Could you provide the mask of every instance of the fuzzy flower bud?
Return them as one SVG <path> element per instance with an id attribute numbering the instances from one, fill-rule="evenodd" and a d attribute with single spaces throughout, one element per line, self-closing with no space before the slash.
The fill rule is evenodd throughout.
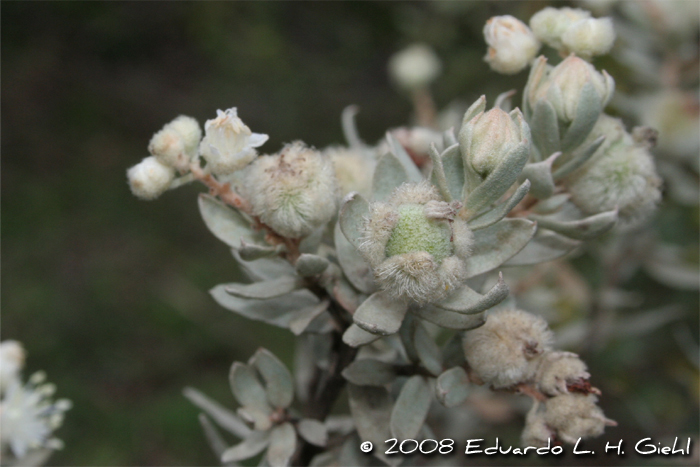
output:
<path id="1" fill-rule="evenodd" d="M 241 169 L 247 165 L 255 158 L 257 154 L 254 148 L 261 147 L 268 139 L 268 135 L 252 133 L 249 127 L 245 125 L 237 115 L 237 109 L 233 107 L 225 111 L 217 110 L 217 119 L 209 120 L 205 123 L 205 135 L 200 145 L 200 153 L 211 168 L 212 173 L 219 175 L 225 175 Z"/>
<path id="2" fill-rule="evenodd" d="M 568 352 L 550 352 L 542 357 L 537 377 L 537 383 L 541 392 L 551 396 L 568 393 L 568 385 L 588 380 L 590 377 L 590 373 L 588 373 L 586 364 L 575 354 Z"/>
<path id="3" fill-rule="evenodd" d="M 464 123 L 459 133 L 459 139 L 464 159 L 481 177 L 486 177 L 498 164 L 504 158 L 511 152 L 523 144 L 527 144 L 530 138 L 528 126 L 525 122 L 519 109 L 507 113 L 499 108 L 494 108 L 488 111 L 480 113 L 470 120 Z"/>
<path id="4" fill-rule="evenodd" d="M 536 373 L 538 357 L 551 348 L 553 337 L 544 319 L 524 311 L 512 309 L 497 311 L 488 315 L 486 322 L 483 326 L 465 333 L 463 344 L 466 359 L 473 372 L 485 383 L 497 389 L 509 387 L 532 380 Z"/>
<path id="5" fill-rule="evenodd" d="M 247 170 L 243 188 L 252 206 L 253 213 L 280 235 L 290 238 L 298 238 L 306 236 L 330 220 L 336 211 L 338 187 L 333 165 L 330 159 L 300 142 L 295 142 L 285 146 L 278 155 L 259 157 Z"/>
<path id="6" fill-rule="evenodd" d="M 324 156 L 330 158 L 335 168 L 335 173 L 340 189 L 342 195 L 355 191 L 367 196 L 371 193 L 372 187 L 372 177 L 376 164 L 374 158 L 360 151 L 349 148 L 337 146 L 339 147 L 329 147 L 323 150 Z"/>
<path id="7" fill-rule="evenodd" d="M 11 340 L 7 340 L 0 343 L 0 393 L 4 392 L 9 383 L 19 378 L 20 370 L 24 367 L 25 353 L 24 349 L 19 342 Z"/>
<path id="8" fill-rule="evenodd" d="M 564 33 L 561 38 L 565 51 L 571 52 L 585 59 L 589 59 L 593 56 L 607 54 L 613 46 L 615 39 L 615 33 L 611 18 L 588 18 L 576 22 L 569 27 Z"/>
<path id="9" fill-rule="evenodd" d="M 442 67 L 441 61 L 430 47 L 424 44 L 415 44 L 395 54 L 390 58 L 389 65 L 389 71 L 390 75 L 396 82 L 401 87 L 408 90 L 412 90 L 424 87 L 428 85 L 440 75 Z"/>
<path id="10" fill-rule="evenodd" d="M 587 19 L 591 17 L 590 12 L 580 9 L 574 9 L 566 7 L 558 9 L 551 7 L 546 7 L 531 17 L 530 22 L 530 26 L 534 34 L 539 40 L 552 47 L 558 50 L 563 50 L 562 35 L 576 22 Z"/>
<path id="11" fill-rule="evenodd" d="M 181 171 L 186 171 L 191 160 L 196 156 L 198 147 L 201 137 L 201 130 L 198 123 L 194 118 L 185 116 L 179 116 L 174 120 L 167 124 L 159 131 L 153 135 L 148 147 L 149 152 L 158 159 L 161 164 L 175 168 Z"/>
<path id="12" fill-rule="evenodd" d="M 465 278 L 465 259 L 470 255 L 473 242 L 473 235 L 465 222 L 454 217 L 459 206 L 442 201 L 435 187 L 426 181 L 418 184 L 404 184 L 397 188 L 386 203 L 378 202 L 370 204 L 370 216 L 364 227 L 364 238 L 359 251 L 373 269 L 375 277 L 380 286 L 398 299 L 409 299 L 419 303 L 427 303 L 441 300 L 458 287 Z"/>
<path id="13" fill-rule="evenodd" d="M 489 47 L 484 59 L 494 71 L 505 74 L 515 74 L 525 68 L 534 58 L 540 47 L 540 43 L 527 25 L 510 15 L 491 17 L 486 23 L 483 30 L 484 37 Z"/>
<path id="14" fill-rule="evenodd" d="M 545 414 L 543 410 L 540 410 L 540 403 L 536 401 L 532 408 L 528 413 L 526 417 L 525 424 L 521 437 L 521 444 L 524 446 L 544 447 L 551 443 L 554 437 L 554 433 L 552 431 L 547 425 L 545 421 Z"/>
<path id="15" fill-rule="evenodd" d="M 577 110 L 584 96 L 585 86 L 592 86 L 594 93 L 593 99 L 597 99 L 601 109 L 610 101 L 614 92 L 614 81 L 606 71 L 599 74 L 592 65 L 584 60 L 574 55 L 570 55 L 554 68 L 548 70 L 542 58 L 535 66 L 529 80 L 526 93 L 526 97 L 533 108 L 539 99 L 546 99 L 551 103 L 560 121 L 567 123 L 572 122 L 577 114 Z"/>
<path id="16" fill-rule="evenodd" d="M 580 438 L 588 438 L 601 435 L 604 431 L 606 425 L 615 425 L 613 421 L 606 419 L 601 409 L 596 405 L 597 397 L 592 394 L 585 395 L 573 393 L 556 396 L 548 399 L 545 404 L 545 423 L 556 432 L 558 438 L 565 442 L 574 444 Z"/>
<path id="17" fill-rule="evenodd" d="M 144 159 L 138 164 L 132 167 L 127 170 L 127 175 L 130 187 L 133 194 L 138 197 L 145 200 L 153 200 L 168 190 L 169 187 L 175 177 L 175 169 L 171 166 L 167 166 L 162 164 L 159 159 L 154 156 L 151 156 Z"/>

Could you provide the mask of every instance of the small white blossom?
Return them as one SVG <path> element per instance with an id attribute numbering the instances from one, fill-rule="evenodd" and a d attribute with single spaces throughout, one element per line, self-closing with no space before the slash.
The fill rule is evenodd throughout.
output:
<path id="1" fill-rule="evenodd" d="M 175 177 L 175 170 L 173 167 L 164 165 L 154 156 L 149 156 L 136 165 L 127 170 L 127 175 L 130 187 L 133 194 L 138 197 L 145 200 L 152 200 L 158 197 L 168 189 Z"/>
<path id="2" fill-rule="evenodd" d="M 562 36 L 571 25 L 581 20 L 587 19 L 591 17 L 590 12 L 580 9 L 574 9 L 566 7 L 558 9 L 551 7 L 546 7 L 531 17 L 530 22 L 530 26 L 536 37 L 546 44 L 558 50 L 563 50 Z"/>
<path id="3" fill-rule="evenodd" d="M 556 396 L 548 399 L 545 404 L 545 423 L 555 431 L 558 438 L 565 442 L 573 444 L 580 438 L 586 438 L 599 436 L 604 432 L 605 426 L 615 424 L 610 420 L 606 419 L 601 409 L 596 405 L 597 397 L 592 394 L 585 395 L 577 393 L 570 393 Z"/>
<path id="4" fill-rule="evenodd" d="M 196 156 L 197 150 L 201 137 L 201 130 L 198 123 L 194 118 L 185 116 L 179 116 L 174 120 L 165 125 L 162 129 L 153 135 L 148 147 L 149 152 L 158 159 L 161 164 L 175 168 L 183 172 L 188 169 L 190 161 Z"/>
<path id="5" fill-rule="evenodd" d="M 225 111 L 217 110 L 217 119 L 209 120 L 205 123 L 205 135 L 200 145 L 200 153 L 208 163 L 212 173 L 219 175 L 224 175 L 241 169 L 250 163 L 257 155 L 255 148 L 260 147 L 270 138 L 264 134 L 252 133 L 249 127 L 245 125 L 237 115 L 237 109 L 233 107 Z"/>
<path id="6" fill-rule="evenodd" d="M 4 392 L 5 388 L 13 381 L 19 379 L 21 369 L 24 367 L 25 353 L 24 349 L 19 341 L 7 340 L 0 343 L 0 393 Z"/>
<path id="7" fill-rule="evenodd" d="M 608 53 L 614 44 L 615 38 L 615 32 L 611 18 L 588 18 L 576 22 L 569 27 L 564 33 L 561 38 L 564 47 L 566 51 L 571 52 L 585 59 L 589 59 L 594 56 Z"/>
<path id="8" fill-rule="evenodd" d="M 424 44 L 415 44 L 395 54 L 389 59 L 389 71 L 392 78 L 396 81 L 398 85 L 405 89 L 410 90 L 421 88 L 426 86 L 436 79 L 441 73 L 442 65 L 440 60 L 432 49 Z"/>
<path id="9" fill-rule="evenodd" d="M 540 402 L 535 402 L 533 406 L 526 416 L 525 425 L 521 437 L 521 442 L 523 446 L 528 446 L 543 447 L 551 444 L 554 437 L 554 432 L 546 425 L 544 410 L 540 410 Z"/>
<path id="10" fill-rule="evenodd" d="M 522 70 L 532 61 L 539 50 L 541 44 L 527 25 L 510 15 L 491 17 L 486 23 L 483 30 L 484 37 L 489 47 L 484 59 L 494 71 L 505 74 L 515 74 Z"/>

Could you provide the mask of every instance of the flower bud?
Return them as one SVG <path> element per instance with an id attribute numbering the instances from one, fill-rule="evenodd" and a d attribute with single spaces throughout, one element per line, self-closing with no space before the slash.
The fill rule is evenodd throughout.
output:
<path id="1" fill-rule="evenodd" d="M 338 187 L 333 165 L 330 159 L 300 142 L 295 142 L 285 146 L 278 155 L 260 157 L 250 166 L 246 173 L 244 191 L 248 196 L 254 214 L 281 236 L 291 238 L 300 238 L 308 235 L 331 219 L 336 212 Z"/>
<path id="2" fill-rule="evenodd" d="M 544 447 L 551 443 L 551 441 L 554 437 L 554 433 L 552 431 L 547 425 L 545 421 L 545 414 L 543 410 L 540 410 L 540 403 L 536 401 L 532 408 L 527 414 L 523 431 L 521 435 L 521 444 L 524 446 Z"/>
<path id="3" fill-rule="evenodd" d="M 534 34 L 539 40 L 552 47 L 558 50 L 563 50 L 562 36 L 573 24 L 581 20 L 590 18 L 590 12 L 580 9 L 574 9 L 566 7 L 558 9 L 551 7 L 546 7 L 531 17 L 530 22 L 530 26 Z"/>
<path id="4" fill-rule="evenodd" d="M 138 164 L 128 169 L 127 175 L 131 190 L 134 195 L 145 200 L 151 200 L 156 198 L 167 190 L 175 177 L 175 169 L 171 166 L 163 165 L 156 156 L 151 156 L 144 159 Z"/>
<path id="5" fill-rule="evenodd" d="M 591 374 L 587 372 L 587 366 L 577 355 L 569 352 L 550 352 L 542 357 L 537 377 L 537 383 L 541 392 L 551 396 L 568 393 L 568 385 L 588 380 Z"/>
<path id="6" fill-rule="evenodd" d="M 201 130 L 197 122 L 194 118 L 185 116 L 179 116 L 174 120 L 167 124 L 158 132 L 153 135 L 148 147 L 149 152 L 158 159 L 161 164 L 175 168 L 181 171 L 186 171 L 191 160 L 196 156 L 197 150 L 201 137 Z"/>
<path id="7" fill-rule="evenodd" d="M 11 381 L 17 380 L 19 378 L 20 370 L 23 368 L 25 359 L 25 351 L 20 342 L 11 340 L 7 340 L 0 343 L 0 393 L 2 393 Z"/>
<path id="8" fill-rule="evenodd" d="M 253 133 L 242 121 L 237 115 L 237 109 L 233 107 L 225 111 L 217 110 L 217 119 L 209 120 L 205 123 L 205 135 L 200 145 L 200 153 L 205 159 L 213 174 L 224 175 L 241 169 L 250 163 L 257 155 L 255 148 L 259 147 L 268 140 L 268 135 Z"/>
<path id="9" fill-rule="evenodd" d="M 489 384 L 494 388 L 505 388 L 530 381 L 535 377 L 538 357 L 551 348 L 553 337 L 545 320 L 542 318 L 521 310 L 510 309 L 497 311 L 488 315 L 486 322 L 483 326 L 465 333 L 463 344 L 466 359 L 471 369 L 484 383 Z"/>
<path id="10" fill-rule="evenodd" d="M 484 37 L 489 47 L 484 59 L 494 71 L 505 74 L 515 74 L 525 68 L 534 58 L 540 47 L 540 43 L 527 25 L 510 15 L 491 17 L 486 23 L 483 30 Z"/>
<path id="11" fill-rule="evenodd" d="M 532 109 L 540 99 L 547 99 L 553 107 L 559 120 L 565 123 L 571 123 L 577 115 L 577 109 L 581 104 L 582 94 L 586 85 L 592 85 L 601 110 L 610 100 L 614 91 L 614 80 L 606 72 L 598 73 L 594 67 L 584 60 L 574 55 L 570 55 L 553 69 L 547 70 L 543 58 L 536 64 L 527 86 L 526 96 Z"/>
<path id="12" fill-rule="evenodd" d="M 415 44 L 395 54 L 389 59 L 389 71 L 390 75 L 396 82 L 401 87 L 408 90 L 412 90 L 424 87 L 428 85 L 440 75 L 442 67 L 441 61 L 430 47 L 424 44 Z"/>
<path id="13" fill-rule="evenodd" d="M 576 393 L 557 395 L 545 401 L 545 420 L 548 426 L 556 432 L 558 438 L 565 442 L 574 444 L 579 438 L 587 438 L 601 435 L 606 425 L 615 423 L 606 419 L 601 409 L 596 405 L 597 397 L 592 394 L 584 395 Z"/>
<path id="14" fill-rule="evenodd" d="M 589 60 L 593 56 L 605 54 L 609 52 L 613 45 L 615 40 L 615 33 L 611 18 L 588 18 L 573 23 L 564 33 L 561 37 L 562 43 L 565 51 L 571 52 L 585 59 Z"/>
<path id="15" fill-rule="evenodd" d="M 337 147 L 329 147 L 323 150 L 323 155 L 331 160 L 335 169 L 335 173 L 340 189 L 342 195 L 355 191 L 363 195 L 367 196 L 371 193 L 372 187 L 372 176 L 377 162 L 370 156 L 358 150 L 339 146 Z"/>
<path id="16" fill-rule="evenodd" d="M 359 251 L 373 269 L 375 277 L 380 286 L 398 299 L 408 299 L 420 303 L 439 301 L 457 288 L 465 278 L 465 259 L 470 255 L 473 242 L 473 235 L 464 221 L 454 218 L 458 207 L 442 201 L 435 187 L 425 181 L 418 184 L 404 184 L 397 188 L 386 203 L 378 202 L 370 204 L 370 215 L 364 227 L 364 237 Z"/>

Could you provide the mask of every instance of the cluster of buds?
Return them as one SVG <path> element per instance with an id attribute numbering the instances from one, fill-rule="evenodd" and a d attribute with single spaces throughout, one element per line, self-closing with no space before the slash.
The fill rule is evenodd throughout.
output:
<path id="1" fill-rule="evenodd" d="M 606 418 L 596 403 L 599 391 L 589 384 L 590 375 L 585 364 L 576 354 L 552 350 L 553 336 L 544 319 L 521 310 L 505 309 L 490 314 L 483 326 L 465 333 L 463 346 L 472 381 L 488 384 L 495 389 L 518 390 L 544 402 L 542 411 L 537 401 L 527 418 L 523 438 L 524 445 L 545 445 L 554 438 L 567 442 L 574 442 L 579 438 L 598 436 L 603 432 L 605 425 L 615 424 Z"/>
<path id="2" fill-rule="evenodd" d="M 589 61 L 593 56 L 605 54 L 611 50 L 615 40 L 615 34 L 611 18 L 592 18 L 589 11 L 565 7 L 560 9 L 548 7 L 535 14 L 530 20 L 530 27 L 538 39 L 548 45 L 560 51 L 564 56 L 573 53 Z"/>

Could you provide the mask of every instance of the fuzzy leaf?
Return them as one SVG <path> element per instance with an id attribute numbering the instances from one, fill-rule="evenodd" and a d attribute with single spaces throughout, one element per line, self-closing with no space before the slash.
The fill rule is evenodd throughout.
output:
<path id="1" fill-rule="evenodd" d="M 529 142 L 526 141 L 519 144 L 514 148 L 500 161 L 496 167 L 483 182 L 474 188 L 464 202 L 464 206 L 460 214 L 463 218 L 468 219 L 474 216 L 482 210 L 498 200 L 510 187 L 515 182 L 526 163 L 529 157 Z"/>
<path id="2" fill-rule="evenodd" d="M 450 146 L 442 153 L 441 157 L 447 185 L 453 199 L 461 200 L 465 183 L 464 164 L 459 145 L 457 146 Z"/>
<path id="3" fill-rule="evenodd" d="M 302 239 L 299 245 L 299 250 L 301 253 L 314 254 L 318 251 L 320 245 L 326 228 L 326 224 L 325 226 L 320 227 L 315 230 L 310 234 Z"/>
<path id="4" fill-rule="evenodd" d="M 463 126 L 479 114 L 485 111 L 486 105 L 486 100 L 485 95 L 482 95 L 468 108 L 463 117 L 462 122 L 462 126 Z"/>
<path id="5" fill-rule="evenodd" d="M 443 347 L 442 352 L 444 362 L 443 363 L 444 367 L 460 366 L 465 363 L 465 358 L 462 343 L 462 337 L 461 333 L 456 333 L 447 341 Z"/>
<path id="6" fill-rule="evenodd" d="M 220 426 L 236 436 L 243 439 L 249 435 L 251 431 L 245 423 L 236 414 L 225 408 L 218 403 L 194 388 L 186 387 L 183 391 L 184 396 L 188 399 L 196 406 L 202 410 L 216 421 Z"/>
<path id="7" fill-rule="evenodd" d="M 355 248 L 359 248 L 360 243 L 363 236 L 363 227 L 365 220 L 369 215 L 369 204 L 359 193 L 353 192 L 345 197 L 339 212 L 339 222 L 341 230 L 347 239 Z"/>
<path id="8" fill-rule="evenodd" d="M 580 220 L 570 221 L 562 221 L 553 219 L 549 217 L 534 215 L 529 216 L 530 219 L 537 221 L 540 227 L 552 230 L 570 238 L 578 240 L 590 240 L 603 234 L 613 228 L 618 218 L 617 208 L 613 210 L 604 212 Z"/>
<path id="9" fill-rule="evenodd" d="M 349 403 L 350 409 L 356 428 L 361 440 L 371 442 L 377 447 L 373 452 L 377 457 L 386 458 L 382 455 L 383 451 L 378 447 L 383 447 L 386 439 L 392 438 L 389 425 L 392 411 L 392 402 L 388 391 L 384 387 L 366 386 L 360 386 L 348 384 Z"/>
<path id="10" fill-rule="evenodd" d="M 230 208 L 222 202 L 207 194 L 200 194 L 198 200 L 200 212 L 206 225 L 215 236 L 230 246 L 236 248 L 241 245 L 241 239 L 249 243 L 261 243 L 262 237 L 252 229 L 249 222 L 238 212 Z"/>
<path id="11" fill-rule="evenodd" d="M 383 386 L 392 383 L 396 377 L 396 372 L 392 364 L 377 360 L 371 359 L 359 359 L 347 366 L 342 372 L 343 377 L 351 383 L 360 386 Z"/>
<path id="12" fill-rule="evenodd" d="M 403 167 L 408 178 L 408 181 L 417 183 L 423 180 L 423 177 L 420 171 L 403 147 L 390 132 L 387 132 L 386 137 L 392 152 L 400 162 Z"/>
<path id="13" fill-rule="evenodd" d="M 250 284 L 242 284 L 236 283 L 228 284 L 225 289 L 227 293 L 236 297 L 254 299 L 268 299 L 278 297 L 299 289 L 303 287 L 304 281 L 298 277 L 278 277 L 280 278 L 262 282 L 257 282 Z"/>
<path id="14" fill-rule="evenodd" d="M 343 335 L 343 342 L 352 347 L 357 347 L 371 343 L 381 338 L 383 336 L 371 333 L 370 333 L 361 328 L 355 324 L 352 324 L 345 332 Z"/>
<path id="15" fill-rule="evenodd" d="M 328 260 L 320 256 L 312 254 L 302 254 L 297 260 L 295 267 L 297 274 L 303 277 L 308 277 L 318 275 L 325 271 L 329 264 Z"/>
<path id="16" fill-rule="evenodd" d="M 588 82 L 582 87 L 578 102 L 575 116 L 561 141 L 561 151 L 568 152 L 573 150 L 583 142 L 593 128 L 603 110 L 601 104 L 601 98 L 592 83 Z"/>
<path id="17" fill-rule="evenodd" d="M 340 223 L 336 224 L 334 235 L 337 257 L 345 275 L 352 285 L 362 292 L 367 294 L 371 294 L 376 290 L 376 286 L 371 268 L 364 260 L 355 247 L 347 239 L 341 231 Z"/>
<path id="18" fill-rule="evenodd" d="M 265 388 L 251 368 L 244 364 L 236 361 L 231 368 L 229 376 L 229 380 L 233 394 L 241 405 L 252 408 L 267 414 L 271 413 L 272 409 L 269 405 Z"/>
<path id="19" fill-rule="evenodd" d="M 414 334 L 414 342 L 418 358 L 425 368 L 431 373 L 436 376 L 442 372 L 442 355 L 440 349 L 425 328 L 420 322 L 416 322 Z"/>
<path id="20" fill-rule="evenodd" d="M 328 309 L 329 301 L 325 300 L 319 304 L 309 307 L 303 308 L 297 311 L 295 315 L 291 320 L 289 324 L 289 329 L 297 336 L 305 332 L 312 322 Z"/>
<path id="21" fill-rule="evenodd" d="M 457 406 L 463 403 L 466 399 L 470 390 L 468 376 L 463 368 L 457 366 L 446 371 L 438 377 L 436 385 L 436 395 L 439 402 L 449 408 Z"/>
<path id="22" fill-rule="evenodd" d="M 305 440 L 314 445 L 322 447 L 327 444 L 328 436 L 327 430 L 325 425 L 317 420 L 309 419 L 302 419 L 297 426 L 299 433 Z"/>
<path id="23" fill-rule="evenodd" d="M 400 327 L 407 310 L 407 305 L 401 301 L 394 298 L 384 291 L 380 291 L 374 293 L 358 307 L 353 317 L 354 322 L 363 329 L 374 334 L 383 335 L 388 335 L 396 333 Z"/>
<path id="24" fill-rule="evenodd" d="M 505 263 L 506 266 L 514 266 L 531 265 L 553 260 L 561 257 L 567 254 L 582 243 L 576 240 L 571 239 L 547 229 L 540 228 L 531 241 L 517 254 Z"/>
<path id="25" fill-rule="evenodd" d="M 270 442 L 269 432 L 265 431 L 254 431 L 245 439 L 240 443 L 229 448 L 221 455 L 221 462 L 226 463 L 248 459 L 260 453 L 267 447 Z"/>
<path id="26" fill-rule="evenodd" d="M 508 295 L 509 289 L 503 278 L 500 272 L 498 281 L 489 291 L 486 295 L 482 295 L 469 288 L 466 284 L 446 299 L 438 303 L 434 304 L 436 307 L 466 315 L 472 315 L 480 313 L 496 305 L 504 300 Z"/>
<path id="27" fill-rule="evenodd" d="M 554 171 L 552 175 L 555 180 L 560 179 L 573 172 L 584 165 L 595 153 L 605 140 L 605 136 L 601 135 L 582 151 L 574 153 L 573 157 L 572 157 Z"/>
<path id="28" fill-rule="evenodd" d="M 385 153 L 378 161 L 373 177 L 372 198 L 377 201 L 387 201 L 395 188 L 408 181 L 408 176 L 406 170 L 396 156 L 391 153 Z"/>
<path id="29" fill-rule="evenodd" d="M 292 377 L 289 371 L 283 363 L 273 354 L 268 350 L 260 348 L 255 354 L 249 363 L 256 368 L 263 380 L 267 394 L 267 400 L 274 408 L 287 408 L 291 403 L 293 399 L 293 386 Z"/>
<path id="30" fill-rule="evenodd" d="M 266 457 L 267 461 L 271 467 L 287 467 L 296 448 L 296 433 L 294 428 L 291 423 L 287 422 L 272 429 L 270 435 L 270 442 Z"/>
<path id="31" fill-rule="evenodd" d="M 392 436 L 400 440 L 416 438 L 426 418 L 432 399 L 432 391 L 430 386 L 426 380 L 420 375 L 416 375 L 409 378 L 401 389 L 391 414 L 391 430 Z"/>
<path id="32" fill-rule="evenodd" d="M 500 221 L 526 196 L 530 189 L 532 183 L 528 180 L 525 180 L 511 196 L 507 201 L 497 206 L 483 214 L 474 218 L 467 223 L 472 231 L 483 229 L 490 226 Z"/>
<path id="33" fill-rule="evenodd" d="M 561 193 L 544 200 L 540 200 L 534 207 L 532 211 L 538 214 L 549 214 L 557 211 L 563 207 L 566 202 L 570 199 L 570 195 L 567 193 Z"/>
<path id="34" fill-rule="evenodd" d="M 536 163 L 526 164 L 519 178 L 520 181 L 527 179 L 532 183 L 530 194 L 536 198 L 541 199 L 549 198 L 553 194 L 555 186 L 552 176 L 552 165 L 557 158 L 562 154 L 560 153 L 554 153 L 545 160 Z"/>
<path id="35" fill-rule="evenodd" d="M 244 261 L 235 247 L 231 251 L 234 257 L 241 268 L 252 281 L 258 281 L 278 278 L 281 276 L 291 276 L 295 273 L 294 269 L 288 261 L 278 257 L 273 257 L 263 258 L 252 261 Z"/>
<path id="36" fill-rule="evenodd" d="M 559 125 L 557 115 L 551 103 L 545 99 L 541 99 L 535 105 L 532 116 L 530 120 L 530 125 L 533 142 L 543 157 L 546 158 L 560 150 L 561 144 L 559 133 Z"/>
<path id="37" fill-rule="evenodd" d="M 483 313 L 468 315 L 458 313 L 439 308 L 431 305 L 412 308 L 411 311 L 416 315 L 421 318 L 445 328 L 460 330 L 467 330 L 479 327 L 485 323 L 485 319 Z"/>
<path id="38" fill-rule="evenodd" d="M 198 417 L 200 423 L 210 446 L 219 459 L 226 450 L 227 443 L 226 442 L 213 424 L 204 413 L 200 413 Z"/>
<path id="39" fill-rule="evenodd" d="M 454 128 L 455 127 L 451 127 L 451 128 L 443 132 L 443 147 L 448 148 L 456 144 L 458 144 L 458 142 L 455 135 Z"/>
<path id="40" fill-rule="evenodd" d="M 439 153 L 434 143 L 431 143 L 429 153 L 433 164 L 431 176 L 430 178 L 435 186 L 437 186 L 445 201 L 450 202 L 454 199 L 449 189 L 442 161 L 442 157 Z M 445 150 L 443 154 L 449 151 L 454 150 L 459 151 L 459 145 L 455 144 Z"/>
<path id="41" fill-rule="evenodd" d="M 467 278 L 472 277 L 495 269 L 522 250 L 535 234 L 537 226 L 534 222 L 523 219 L 504 219 L 489 227 L 474 232 L 475 241 L 472 256 L 466 259 L 467 271 Z"/>
<path id="42" fill-rule="evenodd" d="M 283 245 L 277 245 L 276 247 L 270 246 L 261 246 L 254 244 L 247 243 L 242 238 L 241 244 L 238 250 L 242 260 L 247 261 L 252 261 L 263 258 L 273 256 L 286 251 L 286 247 Z"/>

